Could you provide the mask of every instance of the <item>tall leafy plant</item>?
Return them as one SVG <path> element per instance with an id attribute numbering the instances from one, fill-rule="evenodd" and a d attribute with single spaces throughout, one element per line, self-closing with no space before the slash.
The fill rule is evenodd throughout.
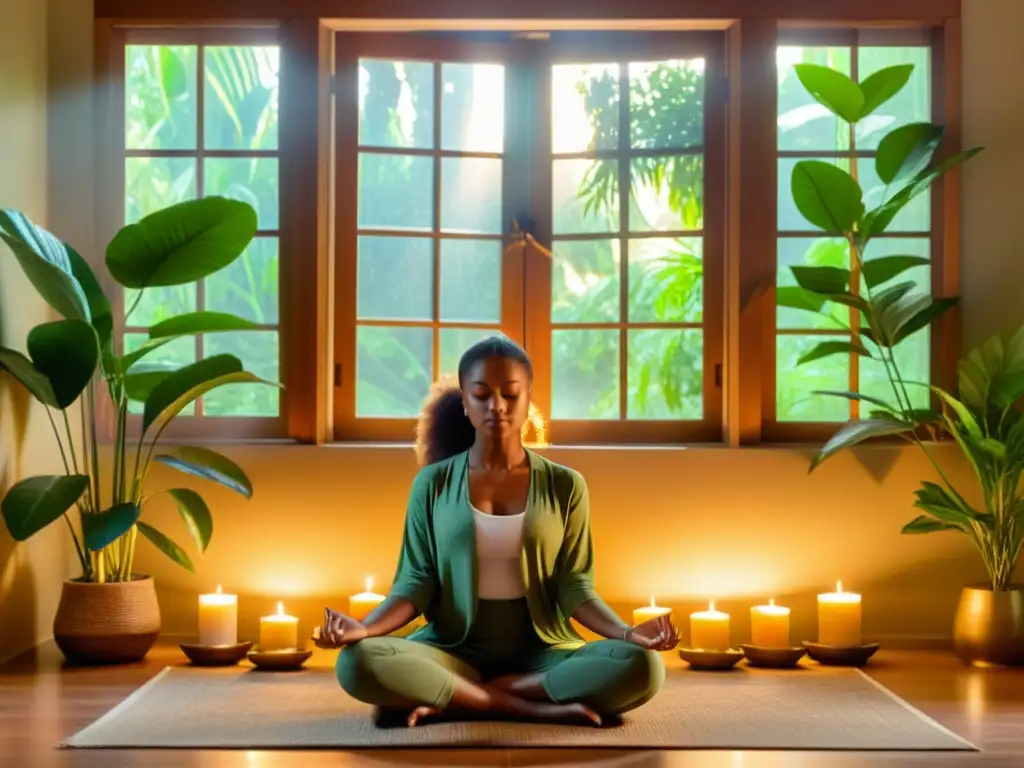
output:
<path id="1" fill-rule="evenodd" d="M 154 494 L 146 491 L 146 480 L 154 461 L 225 486 L 249 498 L 253 487 L 243 470 L 225 456 L 206 448 L 181 446 L 159 451 L 160 438 L 170 423 L 191 403 L 217 387 L 239 383 L 271 384 L 246 371 L 237 356 L 220 354 L 180 367 L 153 361 L 150 355 L 173 340 L 205 333 L 256 330 L 260 326 L 232 314 L 204 311 L 175 316 L 148 327 L 148 339 L 136 349 L 117 354 L 111 305 L 91 267 L 74 249 L 15 210 L 0 209 L 0 235 L 39 294 L 63 318 L 31 329 L 27 339 L 27 355 L 0 347 L 0 367 L 20 382 L 45 409 L 63 462 L 64 474 L 30 477 L 10 487 L 0 504 L 6 527 L 15 540 L 22 541 L 62 518 L 73 540 L 85 581 L 104 582 L 131 579 L 138 533 L 177 563 L 193 571 L 192 560 L 180 545 L 141 518 L 145 505 Z M 240 256 L 254 236 L 258 221 L 250 204 L 217 196 L 172 205 L 120 230 L 107 246 L 105 263 L 112 280 L 136 292 L 135 304 L 146 290 L 192 283 L 222 270 Z M 213 528 L 212 513 L 201 495 L 188 488 L 167 489 L 200 552 L 208 546 Z M 108 397 L 114 414 L 114 438 L 108 466 L 100 461 L 101 397 Z M 129 403 L 142 404 L 140 428 L 130 429 Z M 77 446 L 68 410 L 78 402 L 80 438 Z"/>
<path id="2" fill-rule="evenodd" d="M 814 394 L 859 402 L 869 417 L 844 424 L 811 461 L 811 472 L 826 458 L 871 438 L 895 434 L 917 445 L 930 460 L 941 482 L 925 481 L 916 493 L 915 507 L 924 512 L 901 529 L 908 534 L 953 531 L 964 533 L 980 553 L 995 591 L 1009 588 L 1024 539 L 1024 501 L 1020 482 L 1024 466 L 1024 419 L 1014 405 L 1024 393 L 1024 327 L 1006 343 L 998 334 L 967 356 L 958 365 L 958 397 L 938 387 L 906 380 L 894 350 L 900 343 L 919 332 L 956 304 L 957 297 L 934 297 L 918 289 L 913 280 L 896 280 L 912 268 L 927 265 L 929 260 L 913 255 L 891 255 L 865 260 L 865 250 L 872 239 L 886 233 L 896 216 L 938 179 L 978 153 L 980 147 L 936 160 L 944 133 L 942 126 L 924 122 L 900 126 L 882 137 L 874 160 L 875 172 L 886 187 L 881 203 L 868 210 L 856 175 L 830 163 L 814 160 L 797 162 L 790 184 L 794 203 L 806 219 L 829 235 L 841 237 L 847 242 L 852 269 L 835 265 L 791 267 L 798 288 L 778 290 L 779 305 L 823 314 L 835 321 L 837 304 L 849 309 L 850 340 L 824 340 L 800 358 L 799 365 L 837 354 L 854 354 L 882 362 L 892 395 L 889 399 L 857 392 L 829 391 Z M 864 119 L 902 89 L 912 73 L 913 65 L 899 65 L 879 70 L 859 84 L 837 70 L 814 64 L 795 65 L 798 78 L 814 99 L 850 126 Z M 979 484 L 983 503 L 978 509 L 954 486 L 923 439 L 939 430 L 952 436 L 968 460 Z M 941 409 L 921 408 L 912 394 L 915 387 L 931 393 Z"/>

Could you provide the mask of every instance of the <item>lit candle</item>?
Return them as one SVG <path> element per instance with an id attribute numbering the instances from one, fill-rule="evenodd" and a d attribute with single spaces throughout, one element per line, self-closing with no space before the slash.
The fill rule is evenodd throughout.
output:
<path id="1" fill-rule="evenodd" d="M 237 643 L 237 596 L 232 594 L 224 594 L 221 585 L 218 585 L 215 593 L 199 595 L 199 614 L 198 618 L 199 634 L 199 644 L 207 646 L 224 645 L 233 645 Z"/>
<path id="2" fill-rule="evenodd" d="M 650 602 L 649 606 L 643 606 L 633 610 L 632 615 L 633 627 L 660 616 L 670 615 L 672 611 L 668 608 L 657 606 L 653 594 L 650 598 Z"/>
<path id="3" fill-rule="evenodd" d="M 297 647 L 298 627 L 298 617 L 289 616 L 284 613 L 283 605 L 280 601 L 277 605 L 277 614 L 260 618 L 260 649 L 264 651 L 287 649 Z"/>
<path id="4" fill-rule="evenodd" d="M 381 603 L 385 600 L 386 596 L 375 593 L 372 591 L 374 583 L 373 578 L 368 576 L 365 581 L 365 592 L 350 596 L 349 601 L 349 616 L 358 621 L 363 621 Z"/>
<path id="5" fill-rule="evenodd" d="M 790 643 L 790 608 L 775 605 L 775 600 L 771 599 L 768 605 L 755 606 L 751 608 L 751 644 L 758 647 L 771 648 L 788 648 Z"/>
<path id="6" fill-rule="evenodd" d="M 708 611 L 695 612 L 690 615 L 690 624 L 691 630 L 690 647 L 694 649 L 715 650 L 728 650 L 730 646 L 730 618 L 728 614 L 715 610 L 714 600 L 710 600 Z"/>
<path id="7" fill-rule="evenodd" d="M 846 647 L 858 646 L 862 644 L 861 627 L 861 594 L 843 591 L 841 581 L 837 581 L 835 593 L 818 594 L 818 623 L 819 627 L 818 642 L 823 645 Z"/>

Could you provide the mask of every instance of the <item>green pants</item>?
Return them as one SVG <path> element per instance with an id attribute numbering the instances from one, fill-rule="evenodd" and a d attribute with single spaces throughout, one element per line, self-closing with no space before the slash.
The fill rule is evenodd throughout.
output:
<path id="1" fill-rule="evenodd" d="M 574 648 L 549 647 L 542 644 L 533 631 L 525 601 L 479 601 L 477 618 L 465 642 L 456 648 L 442 649 L 411 639 L 392 637 L 369 638 L 342 650 L 335 669 L 341 687 L 355 699 L 381 707 L 428 705 L 446 709 L 452 697 L 455 675 L 480 683 L 505 674 L 543 674 L 543 687 L 553 703 L 581 702 L 603 715 L 620 714 L 644 704 L 658 692 L 664 680 L 664 666 L 659 654 L 620 640 L 602 640 Z"/>

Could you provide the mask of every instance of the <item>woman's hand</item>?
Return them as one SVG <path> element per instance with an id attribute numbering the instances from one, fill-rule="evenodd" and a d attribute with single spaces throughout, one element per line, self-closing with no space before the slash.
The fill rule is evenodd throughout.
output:
<path id="1" fill-rule="evenodd" d="M 647 649 L 657 651 L 668 651 L 673 649 L 677 646 L 679 641 L 678 632 L 668 615 L 662 615 L 649 620 L 632 628 L 627 634 L 628 640 Z"/>
<path id="2" fill-rule="evenodd" d="M 318 635 L 314 635 L 313 641 L 316 646 L 322 649 L 336 649 L 360 641 L 368 636 L 367 627 L 360 622 L 350 617 L 329 608 L 325 608 L 324 622 Z"/>

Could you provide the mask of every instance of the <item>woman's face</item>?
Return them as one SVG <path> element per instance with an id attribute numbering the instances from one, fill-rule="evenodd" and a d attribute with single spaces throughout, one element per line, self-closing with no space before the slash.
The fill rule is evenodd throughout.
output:
<path id="1" fill-rule="evenodd" d="M 501 438 L 513 434 L 520 434 L 529 412 L 530 394 L 530 383 L 526 368 L 516 361 L 500 357 L 489 357 L 472 366 L 462 382 L 463 400 L 467 415 L 477 432 L 496 438 Z"/>

